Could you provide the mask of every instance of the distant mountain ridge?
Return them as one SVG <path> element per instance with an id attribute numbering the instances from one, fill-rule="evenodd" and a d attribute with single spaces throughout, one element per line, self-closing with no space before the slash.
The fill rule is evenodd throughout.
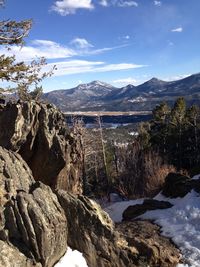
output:
<path id="1" fill-rule="evenodd" d="M 74 111 L 117 111 L 152 110 L 156 105 L 162 101 L 165 101 L 172 105 L 177 97 L 183 96 L 189 104 L 200 104 L 200 72 L 183 79 L 168 82 L 153 78 L 143 84 L 136 86 L 130 84 L 122 88 L 118 88 L 106 83 L 99 81 L 95 81 L 85 84 L 81 84 L 76 87 L 71 89 L 57 90 L 44 94 L 44 99 L 58 106 L 63 112 Z"/>

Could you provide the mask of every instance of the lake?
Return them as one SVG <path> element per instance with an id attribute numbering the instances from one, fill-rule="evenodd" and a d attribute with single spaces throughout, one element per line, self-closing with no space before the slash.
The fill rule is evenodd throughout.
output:
<path id="1" fill-rule="evenodd" d="M 100 115 L 102 124 L 102 127 L 107 128 L 115 128 L 121 126 L 125 126 L 130 124 L 134 124 L 150 120 L 152 119 L 152 114 L 136 114 L 126 115 L 120 114 L 122 115 Z M 84 114 L 79 115 L 65 114 L 66 120 L 69 126 L 70 125 L 71 126 L 74 118 L 81 119 L 82 119 L 87 128 L 95 128 L 97 125 L 97 116 L 93 115 L 82 115 Z"/>

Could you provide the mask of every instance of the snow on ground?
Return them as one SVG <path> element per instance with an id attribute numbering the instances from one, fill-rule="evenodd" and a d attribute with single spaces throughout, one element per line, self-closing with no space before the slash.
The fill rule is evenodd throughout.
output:
<path id="1" fill-rule="evenodd" d="M 54 267 L 88 267 L 86 261 L 83 256 L 79 251 L 75 250 L 73 251 L 69 246 L 66 253 Z"/>
<path id="2" fill-rule="evenodd" d="M 168 201 L 175 205 L 171 209 L 149 211 L 138 218 L 154 220 L 156 224 L 160 225 L 161 227 L 162 234 L 168 237 L 172 238 L 175 244 L 180 248 L 183 255 L 186 260 L 186 265 L 180 264 L 176 267 L 200 267 L 200 198 L 199 194 L 194 191 L 192 191 L 183 198 L 169 199 L 160 194 L 155 197 L 154 199 Z M 123 212 L 128 206 L 143 203 L 143 199 L 114 203 L 105 209 L 109 214 L 112 219 L 117 222 L 121 221 Z M 193 179 L 197 179 L 196 175 Z"/>
<path id="3" fill-rule="evenodd" d="M 125 209 L 129 206 L 131 205 L 142 204 L 144 200 L 145 199 L 136 199 L 138 200 L 125 201 L 119 202 L 115 202 L 115 203 L 110 205 L 105 208 L 105 211 L 109 214 L 111 218 L 114 222 L 118 222 L 122 221 L 122 214 Z"/>

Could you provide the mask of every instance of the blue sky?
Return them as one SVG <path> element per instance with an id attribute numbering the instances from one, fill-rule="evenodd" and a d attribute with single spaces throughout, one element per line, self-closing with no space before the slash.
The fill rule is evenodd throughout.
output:
<path id="1" fill-rule="evenodd" d="M 63 0 L 56 1 L 52 0 L 36 0 L 32 1 L 22 0 L 6 0 L 6 7 L 1 10 L 1 19 L 14 19 L 19 20 L 32 18 L 34 23 L 25 45 L 22 49 L 14 47 L 8 52 L 2 46 L 0 53 L 16 53 L 17 60 L 31 61 L 35 57 L 45 56 L 48 64 L 47 69 L 56 63 L 57 67 L 54 76 L 43 81 L 44 90 L 63 89 L 73 87 L 80 83 L 85 83 L 95 80 L 101 80 L 119 87 L 131 83 L 137 85 L 153 77 L 157 77 L 166 80 L 174 80 L 200 71 L 200 18 L 199 14 L 200 8 L 200 0 L 163 0 L 159 1 L 147 0 Z"/>

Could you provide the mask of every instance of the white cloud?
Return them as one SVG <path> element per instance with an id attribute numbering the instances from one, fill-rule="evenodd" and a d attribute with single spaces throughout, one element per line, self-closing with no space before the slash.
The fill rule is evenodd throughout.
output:
<path id="1" fill-rule="evenodd" d="M 179 74 L 181 75 L 177 75 L 168 77 L 164 77 L 163 80 L 168 81 L 174 81 L 186 78 L 192 75 L 190 74 Z"/>
<path id="2" fill-rule="evenodd" d="M 89 43 L 86 39 L 82 38 L 75 38 L 69 43 L 74 46 L 72 47 L 65 46 L 55 42 L 48 40 L 36 40 L 32 41 L 31 45 L 25 46 L 21 48 L 17 46 L 12 46 L 9 51 L 5 48 L 1 47 L 0 50 L 0 54 L 4 54 L 8 56 L 15 55 L 17 61 L 32 61 L 32 60 L 40 57 L 44 57 L 48 60 L 49 59 L 60 59 L 72 57 L 77 56 L 95 55 L 107 52 L 116 49 L 122 48 L 127 46 L 128 45 L 124 45 L 113 47 L 107 47 L 103 48 L 95 49 L 93 45 Z"/>
<path id="3" fill-rule="evenodd" d="M 119 79 L 112 81 L 112 83 L 117 84 L 126 85 L 130 84 L 134 84 L 138 82 L 137 80 L 131 77 L 126 78 Z"/>
<path id="4" fill-rule="evenodd" d="M 155 0 L 154 3 L 154 5 L 160 7 L 162 4 L 162 2 L 160 1 Z"/>
<path id="5" fill-rule="evenodd" d="M 127 44 L 122 44 L 124 45 L 121 45 L 113 47 L 109 47 L 97 49 L 92 50 L 85 52 L 86 54 L 91 55 L 95 55 L 100 54 L 105 52 L 110 51 L 121 48 L 126 47 L 127 47 Z"/>
<path id="6" fill-rule="evenodd" d="M 135 1 L 129 0 L 123 1 L 125 0 L 100 0 L 99 4 L 105 7 L 111 6 L 126 7 L 138 7 L 138 3 Z"/>
<path id="7" fill-rule="evenodd" d="M 89 43 L 86 39 L 82 38 L 76 38 L 72 40 L 71 43 L 73 45 L 78 48 L 85 49 L 94 47 L 93 46 L 93 45 Z"/>
<path id="8" fill-rule="evenodd" d="M 93 71 L 96 72 L 96 71 L 99 72 L 110 71 L 125 70 L 139 68 L 144 67 L 144 65 L 140 65 L 128 63 L 121 63 L 119 64 L 114 64 L 106 65 L 95 70 Z"/>
<path id="9" fill-rule="evenodd" d="M 94 55 L 98 54 L 115 49 L 125 47 L 128 45 L 123 45 L 114 47 L 97 49 L 93 49 L 93 47 L 86 39 L 82 38 L 76 38 L 70 43 L 80 47 L 72 49 L 66 46 L 57 43 L 50 40 L 34 40 L 30 45 L 21 47 L 13 46 L 8 50 L 4 48 L 0 48 L 0 54 L 4 54 L 7 56 L 15 55 L 17 61 L 22 61 L 29 62 L 37 58 L 44 57 L 48 60 L 52 60 L 57 61 L 53 63 L 49 63 L 44 67 L 44 71 L 51 69 L 55 64 L 57 68 L 54 72 L 54 76 L 60 76 L 72 74 L 94 72 L 101 72 L 116 71 L 125 70 L 144 67 L 144 65 L 135 64 L 129 63 L 107 64 L 105 62 L 99 61 L 76 60 L 75 57 L 85 55 Z M 64 60 L 68 57 L 68 61 Z M 74 58 L 70 60 L 69 58 Z"/>
<path id="10" fill-rule="evenodd" d="M 182 32 L 183 30 L 183 28 L 181 27 L 177 27 L 179 28 L 175 28 L 170 31 L 172 32 Z"/>
<path id="11" fill-rule="evenodd" d="M 87 73 L 107 72 L 112 71 L 116 71 L 132 69 L 138 68 L 145 67 L 144 65 L 140 65 L 128 63 L 108 64 L 104 63 L 106 62 L 96 61 L 76 60 L 69 60 L 71 61 L 67 61 L 52 63 L 48 64 L 46 67 L 47 70 L 51 69 L 54 64 L 57 68 L 58 69 L 54 71 L 54 76 L 62 76 L 74 74 Z"/>
<path id="12" fill-rule="evenodd" d="M 118 1 L 117 6 L 122 7 L 132 7 L 133 6 L 138 7 L 138 3 L 134 1 Z"/>
<path id="13" fill-rule="evenodd" d="M 94 8 L 93 3 L 92 5 L 92 0 L 59 0 L 61 1 L 56 1 L 52 7 L 51 6 L 51 10 L 56 12 L 63 16 L 65 16 L 71 14 L 75 14 L 77 9 L 86 9 L 90 10 Z"/>
<path id="14" fill-rule="evenodd" d="M 102 0 L 98 3 L 102 6 L 107 7 L 109 5 L 107 0 Z"/>
<path id="15" fill-rule="evenodd" d="M 21 48 L 18 46 L 12 46 L 8 52 L 8 50 L 4 48 L 0 48 L 0 54 L 4 54 L 9 56 L 14 54 L 16 56 L 16 60 L 21 61 L 30 61 L 36 58 L 40 57 L 44 57 L 47 59 L 51 59 L 66 58 L 71 57 L 77 55 L 76 51 L 65 46 L 63 46 L 55 42 L 47 40 L 36 40 L 31 43 L 33 44 L 28 46 L 24 46 Z"/>

